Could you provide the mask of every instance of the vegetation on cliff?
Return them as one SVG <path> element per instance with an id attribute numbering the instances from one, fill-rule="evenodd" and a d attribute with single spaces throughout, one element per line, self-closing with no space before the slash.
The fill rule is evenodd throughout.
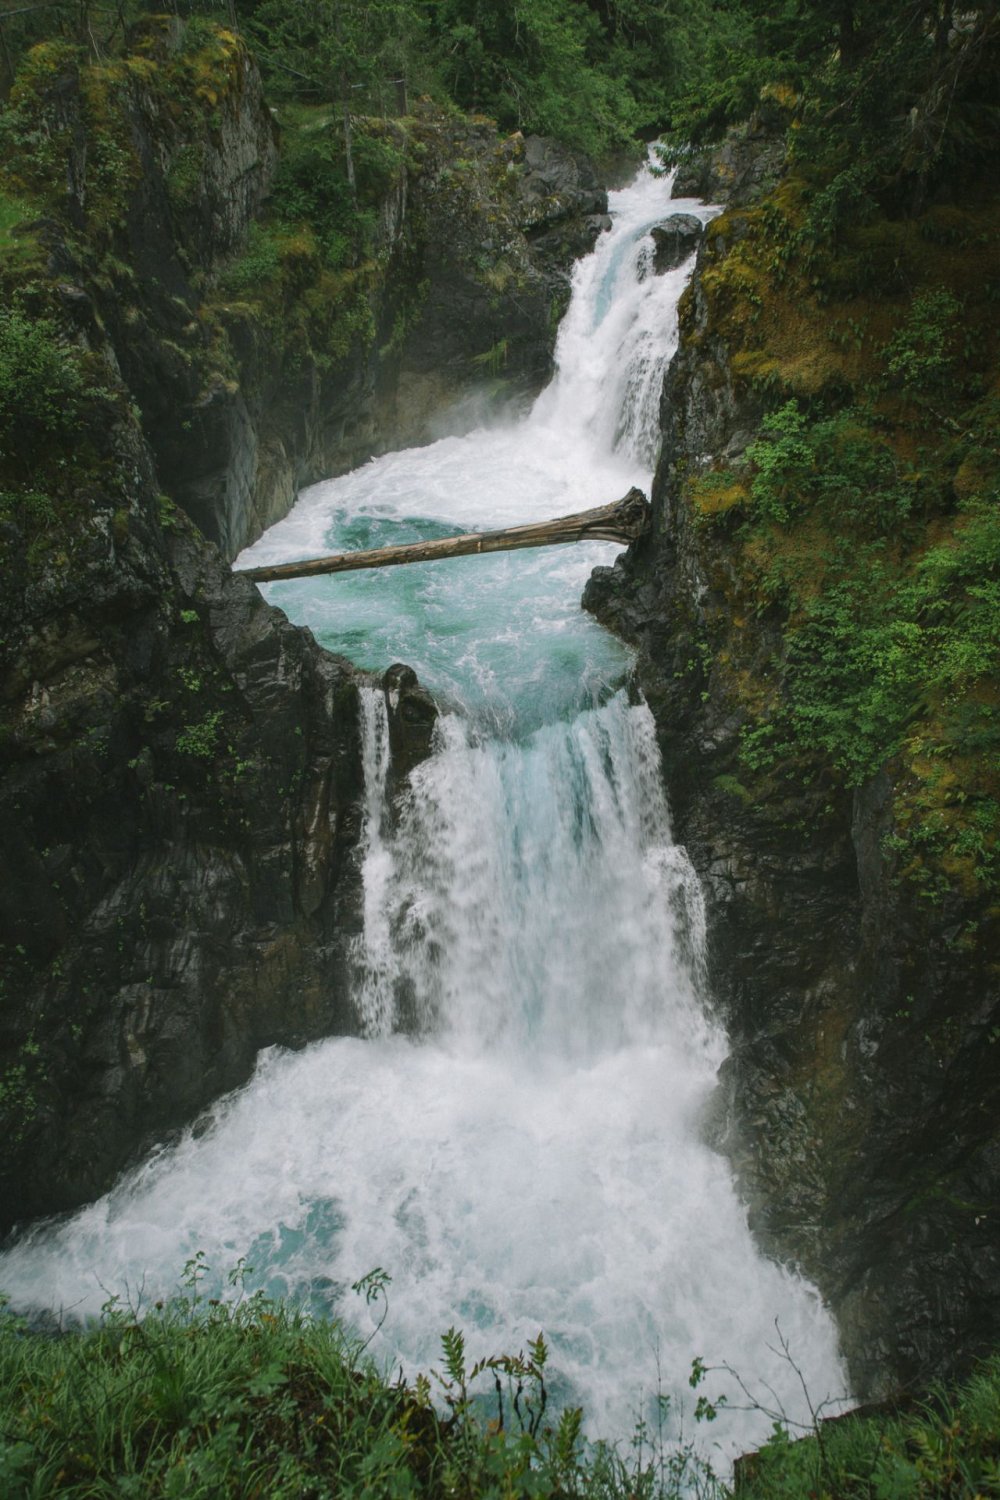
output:
<path id="1" fill-rule="evenodd" d="M 698 517 L 726 537 L 740 606 L 778 630 L 778 651 L 750 672 L 730 648 L 728 681 L 748 711 L 743 762 L 749 776 L 833 774 L 842 786 L 860 786 L 887 764 L 893 765 L 895 824 L 890 840 L 901 874 L 937 904 L 956 886 L 970 901 L 966 940 L 975 943 L 977 922 L 996 923 L 1000 885 L 1000 708 L 995 691 L 1000 632 L 1000 351 L 996 330 L 1000 285 L 995 250 L 1000 227 L 995 88 L 1000 71 L 1000 22 L 992 4 L 957 13 L 946 6 L 889 0 L 879 4 L 745 14 L 747 46 L 738 66 L 680 112 L 694 137 L 710 135 L 762 93 L 772 128 L 786 133 L 787 159 L 781 184 L 758 203 L 719 219 L 710 229 L 701 287 L 707 314 L 694 338 L 705 351 L 724 346 L 737 393 L 748 392 L 766 414 L 742 461 L 688 476 L 688 495 Z"/>

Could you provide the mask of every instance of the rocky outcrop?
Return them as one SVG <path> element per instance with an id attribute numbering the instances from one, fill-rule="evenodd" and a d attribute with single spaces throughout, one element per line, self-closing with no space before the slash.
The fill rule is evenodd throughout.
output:
<path id="1" fill-rule="evenodd" d="M 550 139 L 530 135 L 523 142 L 516 169 L 515 189 L 518 206 L 518 220 L 527 237 L 534 256 L 558 283 L 565 280 L 566 267 L 591 250 L 595 236 L 610 227 L 607 194 L 598 181 L 593 163 L 586 156 Z"/>
<path id="2" fill-rule="evenodd" d="M 702 221 L 695 215 L 679 213 L 670 216 L 659 225 L 654 226 L 651 232 L 655 247 L 653 264 L 655 273 L 660 274 L 678 267 L 695 252 L 703 231 Z"/>
<path id="3" fill-rule="evenodd" d="M 787 153 L 785 133 L 790 102 L 772 98 L 745 124 L 731 127 L 721 145 L 698 149 L 686 154 L 679 163 L 674 183 L 674 195 L 700 198 L 709 203 L 725 203 L 735 207 L 743 207 L 757 200 L 780 179 Z"/>
<path id="4" fill-rule="evenodd" d="M 588 160 L 553 141 L 519 134 L 500 140 L 491 120 L 444 120 L 426 111 L 413 127 L 422 146 L 421 166 L 410 182 L 405 278 L 421 288 L 420 302 L 400 342 L 379 412 L 380 435 L 374 451 L 414 444 L 474 426 L 489 409 L 536 394 L 551 375 L 555 327 L 568 301 L 570 269 L 610 222 L 606 217 L 607 199 Z"/>
<path id="5" fill-rule="evenodd" d="M 860 788 L 847 788 L 821 757 L 803 754 L 753 774 L 741 753 L 741 731 L 772 684 L 782 647 L 781 607 L 760 597 L 740 550 L 745 501 L 738 465 L 772 395 L 736 358 L 732 328 L 721 311 L 738 290 L 754 292 L 751 319 L 765 294 L 743 269 L 726 278 L 751 223 L 732 212 L 710 226 L 682 312 L 680 350 L 668 373 L 662 405 L 663 451 L 653 491 L 654 532 L 589 583 L 584 604 L 639 647 L 637 677 L 656 717 L 676 831 L 702 876 L 709 908 L 711 984 L 731 1037 L 712 1129 L 734 1162 L 758 1237 L 773 1254 L 798 1264 L 817 1281 L 838 1319 L 857 1395 L 877 1394 L 960 1370 L 1000 1340 L 1000 1217 L 1000 1075 L 992 1058 L 1000 1004 L 995 915 L 983 894 L 958 878 L 931 903 L 900 867 L 893 807 L 904 770 L 891 760 Z M 796 351 L 823 343 L 796 325 Z"/>
<path id="6" fill-rule="evenodd" d="M 264 604 L 255 588 L 231 576 L 178 510 L 162 528 L 149 457 L 135 431 L 122 427 L 110 456 L 122 483 L 113 517 L 98 503 L 77 535 L 61 537 L 41 566 L 8 527 L 4 560 L 3 776 L 0 791 L 4 867 L 0 903 L 3 969 L 4 1223 L 74 1205 L 104 1189 L 137 1148 L 185 1120 L 222 1090 L 246 1079 L 258 1047 L 274 1040 L 292 1044 L 352 1024 L 345 986 L 351 921 L 348 868 L 356 829 L 360 774 L 354 673 Z"/>

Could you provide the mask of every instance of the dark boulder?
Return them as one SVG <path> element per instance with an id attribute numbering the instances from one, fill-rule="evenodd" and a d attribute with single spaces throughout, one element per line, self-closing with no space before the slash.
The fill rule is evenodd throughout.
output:
<path id="1" fill-rule="evenodd" d="M 653 267 L 656 274 L 662 274 L 679 266 L 695 253 L 703 232 L 702 221 L 694 214 L 678 213 L 672 215 L 650 231 L 655 247 Z"/>

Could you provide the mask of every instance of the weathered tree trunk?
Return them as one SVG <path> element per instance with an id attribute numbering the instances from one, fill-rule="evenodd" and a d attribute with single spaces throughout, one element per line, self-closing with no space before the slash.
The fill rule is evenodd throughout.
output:
<path id="1" fill-rule="evenodd" d="M 627 543 L 638 538 L 648 529 L 650 512 L 646 498 L 640 490 L 634 488 L 618 502 L 558 519 L 482 533 L 472 533 L 369 550 L 331 555 L 304 561 L 241 570 L 244 576 L 256 582 L 261 582 L 434 560 L 453 557 L 592 540 L 603 540 Z"/>

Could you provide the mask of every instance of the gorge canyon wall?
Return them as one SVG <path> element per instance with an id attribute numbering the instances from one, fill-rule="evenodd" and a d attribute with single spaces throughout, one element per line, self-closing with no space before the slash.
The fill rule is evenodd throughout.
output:
<path id="1" fill-rule="evenodd" d="M 0 1105 L 6 1142 L 0 1190 L 3 1227 L 93 1199 L 139 1153 L 248 1076 L 259 1049 L 355 1029 L 348 985 L 356 931 L 363 784 L 356 671 L 290 623 L 226 564 L 289 507 L 300 484 L 427 434 L 473 379 L 510 398 L 544 380 L 572 259 L 597 234 L 606 202 L 587 163 L 554 144 L 499 138 L 490 122 L 439 117 L 429 106 L 406 123 L 378 123 L 398 147 L 378 188 L 366 260 L 331 273 L 307 233 L 262 236 L 279 161 L 279 131 L 244 43 L 226 30 L 155 18 L 136 29 L 124 59 L 98 65 L 58 42 L 30 53 L 6 113 L 6 182 L 34 210 L 1 267 L 10 347 L 39 351 L 47 376 L 37 412 L 6 413 L 2 444 L 0 782 Z M 428 696 L 397 671 L 391 698 L 393 744 L 408 762 L 427 752 L 436 711 Z"/>
<path id="2" fill-rule="evenodd" d="M 754 518 L 753 478 L 775 450 L 757 449 L 764 417 L 793 396 L 806 411 L 862 385 L 888 337 L 876 298 L 905 307 L 912 290 L 886 274 L 886 257 L 863 295 L 785 274 L 772 228 L 794 201 L 781 168 L 782 143 L 761 131 L 761 151 L 741 147 L 691 179 L 709 193 L 731 193 L 730 208 L 709 226 L 682 306 L 680 348 L 668 374 L 662 404 L 663 450 L 653 489 L 653 532 L 589 583 L 584 605 L 638 646 L 637 680 L 656 717 L 675 826 L 703 879 L 709 907 L 711 985 L 732 1041 L 710 1130 L 735 1167 L 760 1241 L 815 1279 L 838 1317 L 856 1393 L 873 1397 L 962 1369 L 1000 1337 L 997 1277 L 1000 1248 L 1000 1076 L 996 1064 L 1000 914 L 989 881 L 951 850 L 913 841 L 914 807 L 934 830 L 983 791 L 954 757 L 945 788 L 912 738 L 863 776 L 845 776 L 820 749 L 792 741 L 768 759 L 748 755 L 748 735 L 790 688 L 790 630 L 826 581 L 807 551 L 805 602 L 772 587 L 766 572 L 787 556 L 789 526 L 764 528 Z M 912 277 L 974 274 L 980 202 L 969 205 L 968 260 L 913 267 Z M 820 558 L 836 555 L 815 515 L 805 546 Z M 837 335 L 845 318 L 869 327 L 866 349 Z M 962 475 L 950 480 L 942 510 L 952 517 L 962 496 Z M 893 412 L 891 389 L 882 400 L 886 431 Z M 852 526 L 844 504 L 830 530 Z"/>

